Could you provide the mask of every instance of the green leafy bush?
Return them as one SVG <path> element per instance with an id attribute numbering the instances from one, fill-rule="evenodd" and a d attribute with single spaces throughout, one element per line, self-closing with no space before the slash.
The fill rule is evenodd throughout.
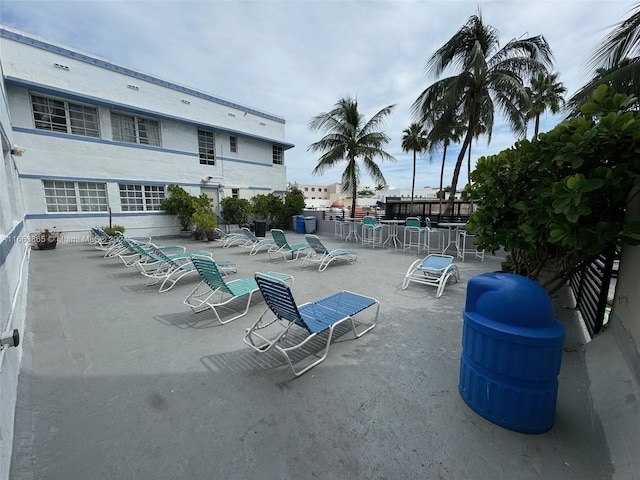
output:
<path id="1" fill-rule="evenodd" d="M 170 194 L 168 197 L 164 198 L 160 204 L 160 208 L 169 214 L 176 215 L 181 226 L 181 230 L 188 230 L 191 223 L 191 218 L 196 210 L 195 200 L 199 197 L 194 197 L 181 187 L 177 185 L 170 185 L 166 188 Z"/>
<path id="2" fill-rule="evenodd" d="M 640 222 L 625 222 L 625 212 L 632 192 L 640 186 L 640 163 L 637 158 L 640 147 L 640 113 L 635 107 L 637 98 L 613 92 L 611 88 L 602 85 L 596 90 L 593 101 L 582 106 L 582 116 L 566 120 L 534 142 L 524 140 L 497 154 L 479 159 L 472 177 L 471 196 L 480 204 L 469 220 L 468 230 L 475 234 L 477 246 L 493 252 L 501 247 L 510 252 L 515 271 L 536 280 L 546 268 L 552 272 L 540 283 L 551 293 L 557 291 L 573 274 L 592 261 L 601 253 L 615 248 L 619 243 L 640 244 Z"/>
<path id="3" fill-rule="evenodd" d="M 112 236 L 117 232 L 124 233 L 125 231 L 125 227 L 120 225 L 112 225 L 111 227 L 107 226 L 101 227 L 102 230 L 109 235 Z"/>
<path id="4" fill-rule="evenodd" d="M 222 212 L 222 216 L 226 222 L 230 224 L 245 225 L 249 222 L 249 216 L 251 212 L 251 204 L 249 200 L 240 198 L 226 197 L 221 200 Z"/>

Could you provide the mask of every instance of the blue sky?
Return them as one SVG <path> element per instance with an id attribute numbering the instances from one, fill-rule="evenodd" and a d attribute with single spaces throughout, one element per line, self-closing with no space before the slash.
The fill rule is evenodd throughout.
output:
<path id="1" fill-rule="evenodd" d="M 588 56 L 613 25 L 627 17 L 635 2 L 618 0 L 600 1 L 583 0 L 435 1 L 306 1 L 142 1 L 104 0 L 62 1 L 0 0 L 0 23 L 226 99 L 286 118 L 286 141 L 297 145 L 285 154 L 289 182 L 327 184 L 339 181 L 343 168 L 338 167 L 318 176 L 311 175 L 320 154 L 308 152 L 307 147 L 321 136 L 308 130 L 308 122 L 314 115 L 330 110 L 341 96 L 357 96 L 360 111 L 367 119 L 387 105 L 396 105 L 383 130 L 392 138 L 386 149 L 398 162 L 380 164 L 390 187 L 411 188 L 412 154 L 401 152 L 402 131 L 413 121 L 410 109 L 416 97 L 435 80 L 425 75 L 424 67 L 429 57 L 441 46 L 480 8 L 485 23 L 499 29 L 502 45 L 514 37 L 544 35 L 555 54 L 555 70 L 571 96 L 591 75 L 584 69 Z M 512 145 L 516 139 L 502 120 L 497 117 L 490 146 L 484 138 L 473 144 L 472 163 L 482 155 L 494 154 Z M 417 159 L 416 188 L 438 185 L 442 153 Z M 454 145 L 448 153 L 444 184 L 450 181 L 458 150 Z M 543 116 L 540 131 L 551 129 L 563 116 Z M 365 174 L 361 186 L 375 186 Z M 466 183 L 466 167 L 457 185 Z"/>

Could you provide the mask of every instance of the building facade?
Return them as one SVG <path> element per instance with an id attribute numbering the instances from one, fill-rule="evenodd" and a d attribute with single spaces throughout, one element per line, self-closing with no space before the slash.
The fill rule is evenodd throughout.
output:
<path id="1" fill-rule="evenodd" d="M 116 64 L 107 60 L 13 30 L 0 28 L 0 40 L 4 77 L 13 141 L 20 156 L 14 158 L 21 188 L 24 194 L 28 231 L 52 228 L 64 232 L 66 238 L 82 238 L 91 227 L 112 224 L 123 225 L 128 233 L 155 236 L 177 233 L 179 225 L 175 217 L 164 214 L 159 207 L 169 184 L 177 184 L 193 195 L 204 193 L 212 198 L 218 212 L 219 201 L 226 196 L 249 198 L 257 193 L 286 192 L 285 151 L 294 146 L 285 141 L 285 119 L 238 104 Z"/>

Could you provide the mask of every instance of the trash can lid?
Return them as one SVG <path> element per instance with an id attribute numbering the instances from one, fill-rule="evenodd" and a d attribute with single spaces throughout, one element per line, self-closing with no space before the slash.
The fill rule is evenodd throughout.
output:
<path id="1" fill-rule="evenodd" d="M 553 302 L 547 293 L 538 283 L 522 275 L 503 273 L 486 273 L 471 278 L 468 282 L 465 312 L 474 312 L 494 321 L 511 325 L 529 328 L 545 328 L 553 326 L 555 322 Z"/>
<path id="2" fill-rule="evenodd" d="M 317 217 L 312 216 L 309 216 L 305 217 L 305 220 L 313 220 Z"/>

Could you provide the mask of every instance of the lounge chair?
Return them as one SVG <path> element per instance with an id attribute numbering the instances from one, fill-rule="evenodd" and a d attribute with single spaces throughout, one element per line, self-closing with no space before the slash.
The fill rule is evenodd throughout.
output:
<path id="1" fill-rule="evenodd" d="M 154 265 L 159 261 L 151 255 L 150 256 L 149 245 L 144 245 L 133 240 L 122 237 L 121 236 L 120 241 L 125 248 L 117 253 L 116 255 L 128 267 L 135 266 L 137 267 L 149 265 Z M 186 253 L 186 248 L 182 246 L 155 246 L 166 254 L 175 255 Z"/>
<path id="2" fill-rule="evenodd" d="M 220 324 L 225 324 L 245 315 L 250 307 L 253 294 L 259 290 L 257 283 L 253 277 L 235 279 L 229 282 L 225 281 L 215 261 L 209 257 L 197 255 L 192 255 L 192 262 L 203 280 L 188 294 L 183 303 L 191 308 L 194 312 L 198 313 L 211 308 Z M 218 311 L 218 307 L 222 307 L 239 298 L 247 298 L 244 310 L 231 318 L 222 319 Z M 284 281 L 294 281 L 292 276 L 269 271 L 269 275 Z"/>
<path id="3" fill-rule="evenodd" d="M 217 226 L 214 230 L 216 236 L 215 241 L 222 242 L 223 246 L 229 241 L 233 239 L 240 238 L 240 239 L 244 238 L 243 233 L 239 232 L 235 232 L 229 233 L 225 232 Z"/>
<path id="4" fill-rule="evenodd" d="M 256 255 L 262 248 L 269 247 L 269 248 L 275 244 L 275 241 L 272 239 L 262 238 L 258 237 L 246 227 L 242 227 L 242 231 L 244 235 L 247 240 L 244 244 L 240 244 L 241 247 L 249 249 L 249 255 Z"/>
<path id="5" fill-rule="evenodd" d="M 171 289 L 180 279 L 189 274 L 197 274 L 197 271 L 191 259 L 191 255 L 195 254 L 212 258 L 210 252 L 190 252 L 174 255 L 167 255 L 154 245 L 148 245 L 149 256 L 157 260 L 157 264 L 153 267 L 149 268 L 150 262 L 145 265 L 136 264 L 141 273 L 149 279 L 147 285 L 153 285 L 162 281 L 159 289 L 159 293 L 165 292 Z M 217 260 L 216 263 L 225 278 L 229 272 L 237 273 L 237 267 L 235 263 L 230 261 L 221 261 Z"/>
<path id="6" fill-rule="evenodd" d="M 331 250 L 327 249 L 316 235 L 306 235 L 305 238 L 311 249 L 308 254 L 304 257 L 302 266 L 305 267 L 312 263 L 318 263 L 318 271 L 321 272 L 325 270 L 329 264 L 335 261 L 344 261 L 352 264 L 357 258 L 356 254 L 344 249 L 339 249 Z"/>
<path id="7" fill-rule="evenodd" d="M 373 298 L 346 291 L 342 291 L 317 301 L 297 305 L 289 288 L 285 283 L 269 274 L 255 273 L 255 279 L 267 305 L 267 309 L 245 333 L 242 341 L 258 352 L 267 352 L 273 348 L 283 355 L 296 376 L 301 375 L 324 360 L 327 355 L 334 331 L 342 323 L 349 321 L 356 339 L 376 326 L 379 310 L 379 302 Z M 314 357 L 321 356 L 297 371 L 294 365 L 299 363 L 300 354 L 295 355 L 296 359 L 292 358 L 293 354 L 308 345 L 307 351 L 302 350 L 303 355 L 314 347 L 309 343 L 321 334 L 326 337 L 322 353 L 313 353 Z M 375 317 L 372 323 L 366 324 L 362 330 L 358 332 L 353 316 L 374 305 L 376 306 Z"/>
<path id="8" fill-rule="evenodd" d="M 411 282 L 420 283 L 437 287 L 436 299 L 441 296 L 447 283 L 456 283 L 460 281 L 458 267 L 453 264 L 453 256 L 438 254 L 431 254 L 423 259 L 416 260 L 409 268 L 404 278 L 402 285 L 402 290 L 406 289 Z"/>
<path id="9" fill-rule="evenodd" d="M 307 243 L 290 245 L 288 242 L 284 233 L 281 229 L 272 229 L 271 233 L 275 244 L 271 246 L 268 251 L 270 258 L 273 258 L 274 255 L 281 255 L 286 262 L 294 261 L 298 259 L 301 252 L 305 252 L 310 248 Z"/>

